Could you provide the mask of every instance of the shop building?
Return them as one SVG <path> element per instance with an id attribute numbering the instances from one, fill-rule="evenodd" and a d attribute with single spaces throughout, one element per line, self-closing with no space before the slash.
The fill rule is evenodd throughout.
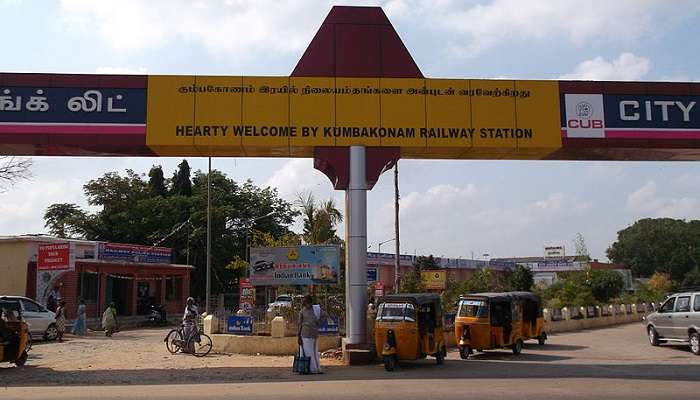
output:
<path id="1" fill-rule="evenodd" d="M 170 263 L 172 250 L 168 248 L 59 238 L 40 235 L 22 235 L 18 236 L 0 236 L 0 295 L 22 295 L 36 300 L 42 304 L 48 304 L 50 298 L 66 300 L 68 318 L 73 318 L 80 298 L 86 301 L 88 318 L 98 318 L 109 303 L 114 302 L 120 315 L 131 316 L 148 314 L 150 304 L 163 304 L 168 313 L 180 313 L 184 308 L 186 299 L 189 295 L 191 266 Z"/>

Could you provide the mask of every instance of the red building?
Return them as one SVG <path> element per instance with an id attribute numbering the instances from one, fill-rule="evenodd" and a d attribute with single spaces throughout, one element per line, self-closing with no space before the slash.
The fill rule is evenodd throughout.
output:
<path id="1" fill-rule="evenodd" d="M 68 318 L 73 318 L 80 298 L 86 301 L 88 318 L 98 318 L 109 303 L 114 302 L 120 315 L 131 316 L 146 314 L 151 304 L 164 304 L 169 314 L 178 314 L 183 310 L 186 299 L 189 295 L 191 266 L 170 263 L 172 249 L 166 248 L 57 238 L 46 236 L 9 236 L 0 238 L 0 291 L 0 295 L 21 295 L 35 299 L 45 305 L 51 296 L 65 300 L 67 304 Z"/>

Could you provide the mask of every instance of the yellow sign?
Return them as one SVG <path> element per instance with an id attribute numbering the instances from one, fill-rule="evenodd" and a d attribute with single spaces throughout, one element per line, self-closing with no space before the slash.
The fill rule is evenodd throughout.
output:
<path id="1" fill-rule="evenodd" d="M 446 285 L 446 271 L 442 270 L 435 271 L 425 271 L 421 272 L 421 279 L 425 289 L 432 290 L 444 290 Z"/>
<path id="2" fill-rule="evenodd" d="M 159 155 L 184 154 L 200 155 L 295 156 L 312 156 L 314 147 L 359 145 L 389 147 L 400 147 L 403 158 L 494 158 L 541 158 L 561 148 L 559 89 L 557 81 L 472 80 L 368 78 L 226 77 L 177 76 L 148 76 L 147 145 Z"/>

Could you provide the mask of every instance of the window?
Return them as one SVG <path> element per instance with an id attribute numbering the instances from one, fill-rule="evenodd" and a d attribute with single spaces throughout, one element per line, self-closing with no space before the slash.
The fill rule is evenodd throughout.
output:
<path id="1" fill-rule="evenodd" d="M 480 318 L 488 316 L 488 307 L 485 301 L 478 300 L 461 300 L 459 306 L 458 315 L 461 317 L 473 317 Z"/>
<path id="2" fill-rule="evenodd" d="M 24 309 L 24 312 L 42 312 L 43 308 L 39 305 L 38 304 L 31 301 L 22 299 L 21 301 Z"/>
<path id="3" fill-rule="evenodd" d="M 413 305 L 409 303 L 382 303 L 379 307 L 376 320 L 392 320 L 399 321 L 403 320 L 416 321 L 416 311 Z"/>
<path id="4" fill-rule="evenodd" d="M 682 296 L 684 297 L 679 297 L 676 303 L 676 312 L 689 312 L 690 310 L 690 296 Z"/>
<path id="5" fill-rule="evenodd" d="M 673 311 L 676 299 L 677 298 L 673 297 L 667 300 L 661 307 L 659 311 L 659 312 L 664 313 L 671 312 Z"/>
<path id="6" fill-rule="evenodd" d="M 696 294 L 694 298 L 694 311 L 700 312 L 700 293 L 698 294 Z"/>
<path id="7" fill-rule="evenodd" d="M 98 275 L 95 273 L 90 273 L 82 272 L 79 277 L 80 297 L 87 303 L 96 303 L 98 295 Z"/>
<path id="8" fill-rule="evenodd" d="M 168 276 L 166 279 L 166 289 L 165 287 L 166 300 L 175 300 L 181 298 L 182 288 L 182 278 L 175 276 Z"/>

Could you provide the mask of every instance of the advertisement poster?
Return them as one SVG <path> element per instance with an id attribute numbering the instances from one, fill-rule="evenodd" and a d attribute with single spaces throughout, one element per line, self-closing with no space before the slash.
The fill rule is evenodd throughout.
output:
<path id="1" fill-rule="evenodd" d="M 378 281 L 378 272 L 377 268 L 372 268 L 368 267 L 367 270 L 367 283 L 370 284 Z"/>
<path id="2" fill-rule="evenodd" d="M 155 263 L 166 264 L 170 263 L 172 250 L 169 248 L 123 244 L 109 243 L 100 243 L 98 247 L 98 260 L 120 261 L 144 263 Z"/>
<path id="3" fill-rule="evenodd" d="M 38 246 L 37 261 L 37 270 L 43 271 L 48 270 L 70 270 L 74 265 L 74 258 L 72 257 L 71 246 L 68 242 L 44 244 Z"/>
<path id="4" fill-rule="evenodd" d="M 340 260 L 340 251 L 338 246 L 332 245 L 250 248 L 250 281 L 253 286 L 303 285 L 314 285 L 337 284 L 338 280 Z"/>
<path id="5" fill-rule="evenodd" d="M 421 277 L 426 290 L 444 290 L 446 283 L 446 271 L 442 270 L 438 270 L 434 271 L 427 271 L 421 272 Z"/>
<path id="6" fill-rule="evenodd" d="M 242 279 L 239 286 L 240 292 L 239 309 L 243 310 L 247 313 L 250 313 L 254 310 L 255 306 L 256 289 L 250 282 L 248 279 Z"/>
<path id="7" fill-rule="evenodd" d="M 227 332 L 229 333 L 243 335 L 248 335 L 252 334 L 253 330 L 253 322 L 252 317 L 248 316 L 228 316 Z"/>

